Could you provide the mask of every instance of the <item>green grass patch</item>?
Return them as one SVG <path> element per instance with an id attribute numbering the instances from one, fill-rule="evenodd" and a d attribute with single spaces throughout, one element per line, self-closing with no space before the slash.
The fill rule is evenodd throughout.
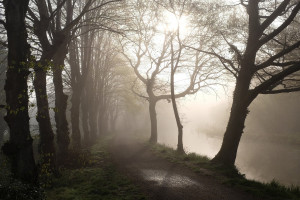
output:
<path id="1" fill-rule="evenodd" d="M 90 154 L 84 167 L 77 169 L 63 169 L 60 177 L 53 180 L 53 187 L 46 190 L 47 198 L 49 200 L 93 200 L 97 199 L 106 200 L 133 200 L 146 199 L 146 196 L 143 195 L 138 187 L 131 182 L 129 178 L 119 173 L 110 160 L 110 156 L 107 150 L 107 140 L 103 140 L 95 145 L 90 149 Z"/>
<path id="2" fill-rule="evenodd" d="M 209 157 L 199 155 L 194 153 L 180 154 L 175 150 L 171 148 L 164 145 L 157 144 L 151 146 L 152 150 L 158 155 L 172 162 L 176 163 L 181 164 L 191 169 L 196 172 L 208 175 L 213 176 L 218 179 L 222 183 L 234 187 L 238 188 L 242 190 L 264 199 L 281 200 L 283 199 L 298 200 L 300 199 L 300 188 L 297 186 L 292 186 L 288 187 L 280 184 L 274 180 L 269 183 L 262 183 L 257 181 L 251 180 L 246 179 L 244 174 L 240 173 L 237 168 L 220 165 L 211 163 Z"/>

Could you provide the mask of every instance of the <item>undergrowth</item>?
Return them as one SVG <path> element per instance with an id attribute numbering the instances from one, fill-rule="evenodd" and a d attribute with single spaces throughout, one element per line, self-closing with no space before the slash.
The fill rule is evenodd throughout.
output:
<path id="1" fill-rule="evenodd" d="M 295 200 L 300 200 L 300 188 L 297 186 L 292 186 L 288 187 L 280 184 L 274 180 L 269 183 L 262 183 L 257 181 L 251 180 L 246 179 L 244 174 L 241 174 L 236 167 L 230 167 L 218 164 L 211 163 L 209 157 L 199 155 L 194 153 L 180 154 L 175 150 L 171 148 L 164 145 L 157 144 L 152 146 L 152 150 L 157 154 L 162 157 L 172 162 L 181 164 L 186 166 L 190 168 L 195 172 L 204 174 L 216 177 L 218 180 L 224 184 L 241 189 L 254 195 L 265 199 L 280 200 L 286 199 Z"/>
<path id="2" fill-rule="evenodd" d="M 81 158 L 84 162 L 84 166 L 80 167 L 64 169 L 61 172 L 61 177 L 54 179 L 52 188 L 47 189 L 47 200 L 71 200 L 76 199 L 81 200 L 93 200 L 97 199 L 106 200 L 132 200 L 147 199 L 140 191 L 138 187 L 131 183 L 129 178 L 119 173 L 111 162 L 109 154 L 107 150 L 107 140 L 98 143 L 90 149 L 90 154 L 86 153 Z"/>
<path id="3" fill-rule="evenodd" d="M 93 147 L 77 152 L 70 151 L 67 157 L 64 161 L 63 167 L 59 167 L 58 176 L 48 172 L 47 166 L 39 166 L 40 170 L 39 179 L 40 187 L 26 184 L 12 177 L 9 168 L 9 163 L 5 156 L 0 155 L 0 200 L 85 200 L 138 200 L 147 199 L 137 186 L 132 183 L 128 177 L 118 172 L 110 159 L 110 155 L 107 150 L 108 148 L 108 139 L 102 139 L 101 142 L 97 142 Z"/>
<path id="4" fill-rule="evenodd" d="M 0 199 L 3 200 L 41 200 L 45 199 L 45 196 L 44 189 L 40 187 L 29 184 L 24 183 L 14 178 L 11 173 L 9 163 L 7 157 L 5 157 L 1 152 L 0 154 Z"/>

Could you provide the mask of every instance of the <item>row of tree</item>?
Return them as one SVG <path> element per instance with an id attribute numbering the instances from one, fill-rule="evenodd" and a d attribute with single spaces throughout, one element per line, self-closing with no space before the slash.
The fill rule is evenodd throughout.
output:
<path id="1" fill-rule="evenodd" d="M 27 182 L 36 183 L 38 172 L 34 158 L 32 146 L 32 138 L 30 131 L 28 110 L 29 100 L 35 103 L 29 106 L 36 106 L 37 111 L 36 118 L 39 129 L 39 142 L 40 166 L 46 166 L 50 172 L 57 173 L 58 166 L 63 165 L 71 150 L 79 153 L 82 146 L 81 136 L 84 135 L 84 146 L 92 143 L 98 135 L 106 133 L 109 128 L 113 129 L 113 123 L 108 126 L 109 119 L 115 119 L 118 113 L 115 104 L 124 100 L 119 96 L 114 95 L 114 91 L 121 88 L 125 90 L 125 86 L 119 83 L 123 80 L 118 78 L 122 62 L 118 62 L 117 48 L 112 39 L 114 32 L 118 34 L 117 13 L 119 7 L 118 0 L 104 1 L 87 0 L 78 2 L 70 0 L 44 1 L 38 1 L 3 1 L 3 11 L 5 11 L 5 19 L 1 20 L 6 36 L 3 44 L 7 49 L 7 66 L 5 87 L 6 97 L 6 115 L 5 119 L 9 128 L 9 141 L 4 144 L 2 150 L 11 160 L 12 173 L 18 178 Z M 72 144 L 70 147 L 69 124 L 67 118 L 68 98 L 71 103 Z M 49 77 L 52 77 L 54 92 L 54 104 L 53 109 L 48 98 L 51 87 L 49 87 Z M 28 87 L 31 83 L 34 87 L 35 100 L 29 99 Z M 51 120 L 51 109 L 55 110 L 54 115 L 55 122 Z M 28 79 L 29 75 L 34 77 L 32 83 Z M 56 134 L 52 131 L 55 124 Z M 81 134 L 81 126 L 84 132 Z"/>
<path id="2" fill-rule="evenodd" d="M 5 31 L 5 39 L 1 43 L 7 50 L 7 65 L 5 89 L 6 95 L 6 120 L 10 133 L 10 139 L 2 148 L 5 154 L 11 158 L 12 171 L 15 176 L 28 182 L 37 182 L 37 170 L 33 155 L 28 112 L 28 86 L 30 73 L 34 76 L 33 84 L 35 92 L 37 113 L 36 118 L 39 126 L 41 165 L 47 165 L 52 172 L 56 174 L 57 166 L 63 165 L 69 150 L 79 151 L 82 146 L 90 145 L 98 135 L 103 135 L 114 128 L 121 109 L 134 102 L 128 91 L 131 87 L 133 94 L 148 101 L 151 126 L 150 142 L 156 143 L 158 138 L 156 105 L 159 100 L 167 100 L 172 102 L 178 131 L 178 151 L 183 153 L 183 127 L 177 106 L 176 99 L 216 85 L 225 85 L 229 82 L 235 82 L 231 112 L 221 148 L 212 161 L 234 166 L 239 142 L 242 135 L 249 105 L 260 94 L 273 94 L 300 91 L 299 78 L 300 65 L 299 48 L 300 44 L 299 29 L 299 18 L 300 2 L 295 0 L 268 1 L 256 0 L 247 1 L 241 0 L 235 5 L 226 5 L 223 1 L 173 0 L 169 1 L 115 0 L 87 0 L 83 1 L 61 0 L 47 0 L 26 1 L 8 0 L 3 2 L 5 17 L 0 21 Z M 50 114 L 47 83 L 48 77 L 52 77 L 54 88 L 54 114 L 56 134 L 54 134 Z M 67 111 L 70 104 L 71 119 L 69 124 Z M 72 133 L 70 146 L 69 126 Z M 57 148 L 55 148 L 55 135 Z"/>

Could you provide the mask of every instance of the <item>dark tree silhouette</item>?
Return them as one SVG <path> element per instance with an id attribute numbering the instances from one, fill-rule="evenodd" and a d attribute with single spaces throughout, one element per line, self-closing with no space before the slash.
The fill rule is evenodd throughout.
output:
<path id="1" fill-rule="evenodd" d="M 11 160 L 11 169 L 13 174 L 18 178 L 24 181 L 34 183 L 37 181 L 37 169 L 34 161 L 32 145 L 32 140 L 29 129 L 28 101 L 27 80 L 29 73 L 30 75 L 29 68 L 30 47 L 27 41 L 27 33 L 25 23 L 25 18 L 28 7 L 29 0 L 20 1 L 16 0 L 5 0 L 3 3 L 5 10 L 5 16 L 6 22 L 1 22 L 5 27 L 7 31 L 8 49 L 8 67 L 6 75 L 7 78 L 5 84 L 7 114 L 5 118 L 10 130 L 10 139 L 2 148 L 5 154 L 8 155 Z"/>
<path id="2" fill-rule="evenodd" d="M 228 124 L 225 132 L 221 149 L 212 161 L 223 163 L 227 165 L 234 165 L 239 144 L 243 131 L 246 117 L 249 112 L 248 108 L 252 101 L 260 94 L 274 94 L 288 92 L 300 91 L 299 82 L 295 76 L 300 69 L 300 62 L 299 57 L 292 60 L 285 59 L 300 46 L 300 41 L 291 41 L 283 43 L 276 37 L 287 28 L 293 21 L 295 17 L 299 14 L 300 4 L 290 0 L 278 1 L 275 3 L 280 4 L 268 9 L 266 4 L 259 0 L 252 0 L 250 1 L 241 1 L 246 8 L 249 17 L 248 28 L 248 37 L 245 50 L 242 52 L 235 46 L 228 41 L 225 41 L 230 45 L 231 51 L 235 52 L 236 62 L 225 58 L 213 52 L 209 53 L 218 57 L 223 64 L 233 75 L 236 79 L 236 84 L 233 96 L 233 101 Z M 272 24 L 279 18 L 278 25 Z M 269 45 L 273 45 L 272 49 L 266 49 Z"/>
<path id="3" fill-rule="evenodd" d="M 5 105 L 5 93 L 4 89 L 5 79 L 5 72 L 7 69 L 7 62 L 6 58 L 7 54 L 6 47 L 2 49 L 0 46 L 0 52 L 2 55 L 0 55 L 0 59 L 3 60 L 0 64 L 0 146 L 2 146 L 5 132 L 8 131 L 8 128 L 6 123 L 4 119 L 5 114 L 6 116 L 5 108 L 4 103 Z M 5 56 L 2 56 L 3 54 Z"/>

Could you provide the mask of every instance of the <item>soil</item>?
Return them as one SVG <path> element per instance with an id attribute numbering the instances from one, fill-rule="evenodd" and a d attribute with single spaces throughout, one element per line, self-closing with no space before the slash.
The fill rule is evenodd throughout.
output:
<path id="1" fill-rule="evenodd" d="M 138 140 L 133 136 L 124 133 L 116 135 L 112 142 L 110 151 L 114 161 L 120 170 L 131 178 L 135 184 L 139 186 L 151 200 L 258 200 L 259 198 L 255 197 L 248 193 L 240 191 L 236 188 L 232 188 L 223 184 L 213 176 L 208 173 L 196 173 L 184 166 L 180 164 L 173 163 L 158 156 L 143 142 Z"/>

